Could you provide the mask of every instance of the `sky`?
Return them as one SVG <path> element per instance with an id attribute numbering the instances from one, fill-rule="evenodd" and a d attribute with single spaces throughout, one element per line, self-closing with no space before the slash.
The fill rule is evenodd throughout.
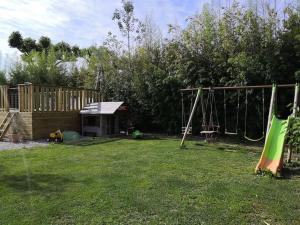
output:
<path id="1" fill-rule="evenodd" d="M 95 44 L 101 44 L 109 31 L 115 34 L 119 34 L 117 25 L 112 19 L 114 10 L 121 7 L 121 0 L 0 0 L 0 68 L 7 68 L 11 63 L 20 53 L 15 49 L 9 48 L 7 40 L 12 31 L 20 31 L 23 37 L 31 37 L 38 40 L 40 36 L 49 36 L 54 43 L 62 41 L 68 42 L 72 45 L 78 45 L 81 47 L 86 47 Z M 177 24 L 184 27 L 186 18 L 200 11 L 205 3 L 216 3 L 226 6 L 230 0 L 133 0 L 136 17 L 142 20 L 147 16 L 151 16 L 154 22 L 159 26 L 162 31 L 163 35 L 167 35 L 168 24 Z"/>
<path id="2" fill-rule="evenodd" d="M 95 44 L 101 44 L 109 31 L 118 34 L 118 28 L 116 23 L 112 20 L 112 16 L 115 9 L 121 7 L 121 0 L 0 0 L 0 49 L 1 53 L 0 64 L 2 68 L 7 66 L 18 54 L 16 49 L 13 49 L 8 46 L 8 37 L 12 31 L 20 31 L 23 37 L 31 37 L 38 40 L 40 36 L 48 36 L 55 43 L 63 40 L 73 45 L 78 45 L 81 47 L 86 47 Z M 186 18 L 191 15 L 200 10 L 203 4 L 211 0 L 134 0 L 135 10 L 136 17 L 142 19 L 146 16 L 151 16 L 155 22 L 161 29 L 163 33 L 167 33 L 167 25 L 177 23 L 183 26 Z"/>

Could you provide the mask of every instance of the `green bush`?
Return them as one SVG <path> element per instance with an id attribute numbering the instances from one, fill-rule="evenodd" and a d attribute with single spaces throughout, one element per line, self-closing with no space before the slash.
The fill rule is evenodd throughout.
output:
<path id="1" fill-rule="evenodd" d="M 296 118 L 291 118 L 289 131 L 288 134 L 288 144 L 289 144 L 294 147 L 298 150 L 298 149 L 300 145 L 300 117 L 294 117 Z"/>

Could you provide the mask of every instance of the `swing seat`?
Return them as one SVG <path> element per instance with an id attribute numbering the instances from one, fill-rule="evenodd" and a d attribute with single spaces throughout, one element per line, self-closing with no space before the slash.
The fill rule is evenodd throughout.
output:
<path id="1" fill-rule="evenodd" d="M 258 142 L 264 139 L 265 137 L 264 133 L 263 136 L 259 138 L 255 139 L 249 137 L 245 134 L 244 133 L 244 138 L 249 141 L 254 142 Z"/>
<path id="2" fill-rule="evenodd" d="M 225 134 L 228 135 L 238 135 L 238 133 L 236 132 L 231 132 L 225 131 Z"/>
<path id="3" fill-rule="evenodd" d="M 201 131 L 200 134 L 211 134 L 220 133 L 218 131 L 212 130 L 210 131 Z"/>
<path id="4" fill-rule="evenodd" d="M 206 126 L 208 125 L 202 125 L 202 129 L 204 129 L 199 133 L 202 134 L 212 134 L 219 133 L 220 126 L 218 125 Z"/>
<path id="5" fill-rule="evenodd" d="M 187 131 L 187 134 L 192 134 L 192 127 L 189 127 Z M 182 127 L 182 134 L 184 134 L 186 130 L 187 127 Z"/>

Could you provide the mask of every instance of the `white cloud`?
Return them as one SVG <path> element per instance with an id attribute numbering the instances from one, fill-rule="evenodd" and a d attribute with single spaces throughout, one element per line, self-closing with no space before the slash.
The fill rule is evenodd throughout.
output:
<path id="1" fill-rule="evenodd" d="M 72 44 L 76 44 L 85 47 L 96 43 L 101 44 L 108 32 L 118 33 L 117 25 L 112 20 L 112 15 L 115 8 L 120 8 L 121 4 L 121 0 L 0 0 L 0 49 L 2 55 L 15 53 L 15 50 L 9 48 L 7 42 L 9 34 L 13 31 L 17 30 L 21 32 L 24 37 L 31 37 L 37 39 L 42 35 L 49 36 L 55 43 L 63 40 Z M 167 24 L 172 23 L 176 23 L 183 25 L 187 16 L 192 14 L 199 10 L 203 3 L 210 1 L 208 0 L 134 0 L 136 15 L 141 19 L 148 15 L 152 16 L 154 21 L 162 28 L 164 34 L 167 30 Z"/>

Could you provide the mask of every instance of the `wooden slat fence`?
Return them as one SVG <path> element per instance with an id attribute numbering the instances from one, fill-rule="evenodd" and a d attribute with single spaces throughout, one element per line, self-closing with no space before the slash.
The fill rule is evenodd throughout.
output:
<path id="1" fill-rule="evenodd" d="M 4 85 L 1 85 L 0 88 L 0 111 L 3 112 L 8 112 L 9 110 L 8 92 L 8 86 Z"/>
<path id="2" fill-rule="evenodd" d="M 82 109 L 86 105 L 93 102 L 97 102 L 101 101 L 100 91 L 95 90 L 81 89 L 62 87 L 52 87 L 33 85 L 22 85 L 24 84 L 18 86 L 19 90 L 19 108 L 20 112 L 55 112 L 74 111 L 78 111 Z M 1 101 L 0 104 L 1 107 Z"/>

